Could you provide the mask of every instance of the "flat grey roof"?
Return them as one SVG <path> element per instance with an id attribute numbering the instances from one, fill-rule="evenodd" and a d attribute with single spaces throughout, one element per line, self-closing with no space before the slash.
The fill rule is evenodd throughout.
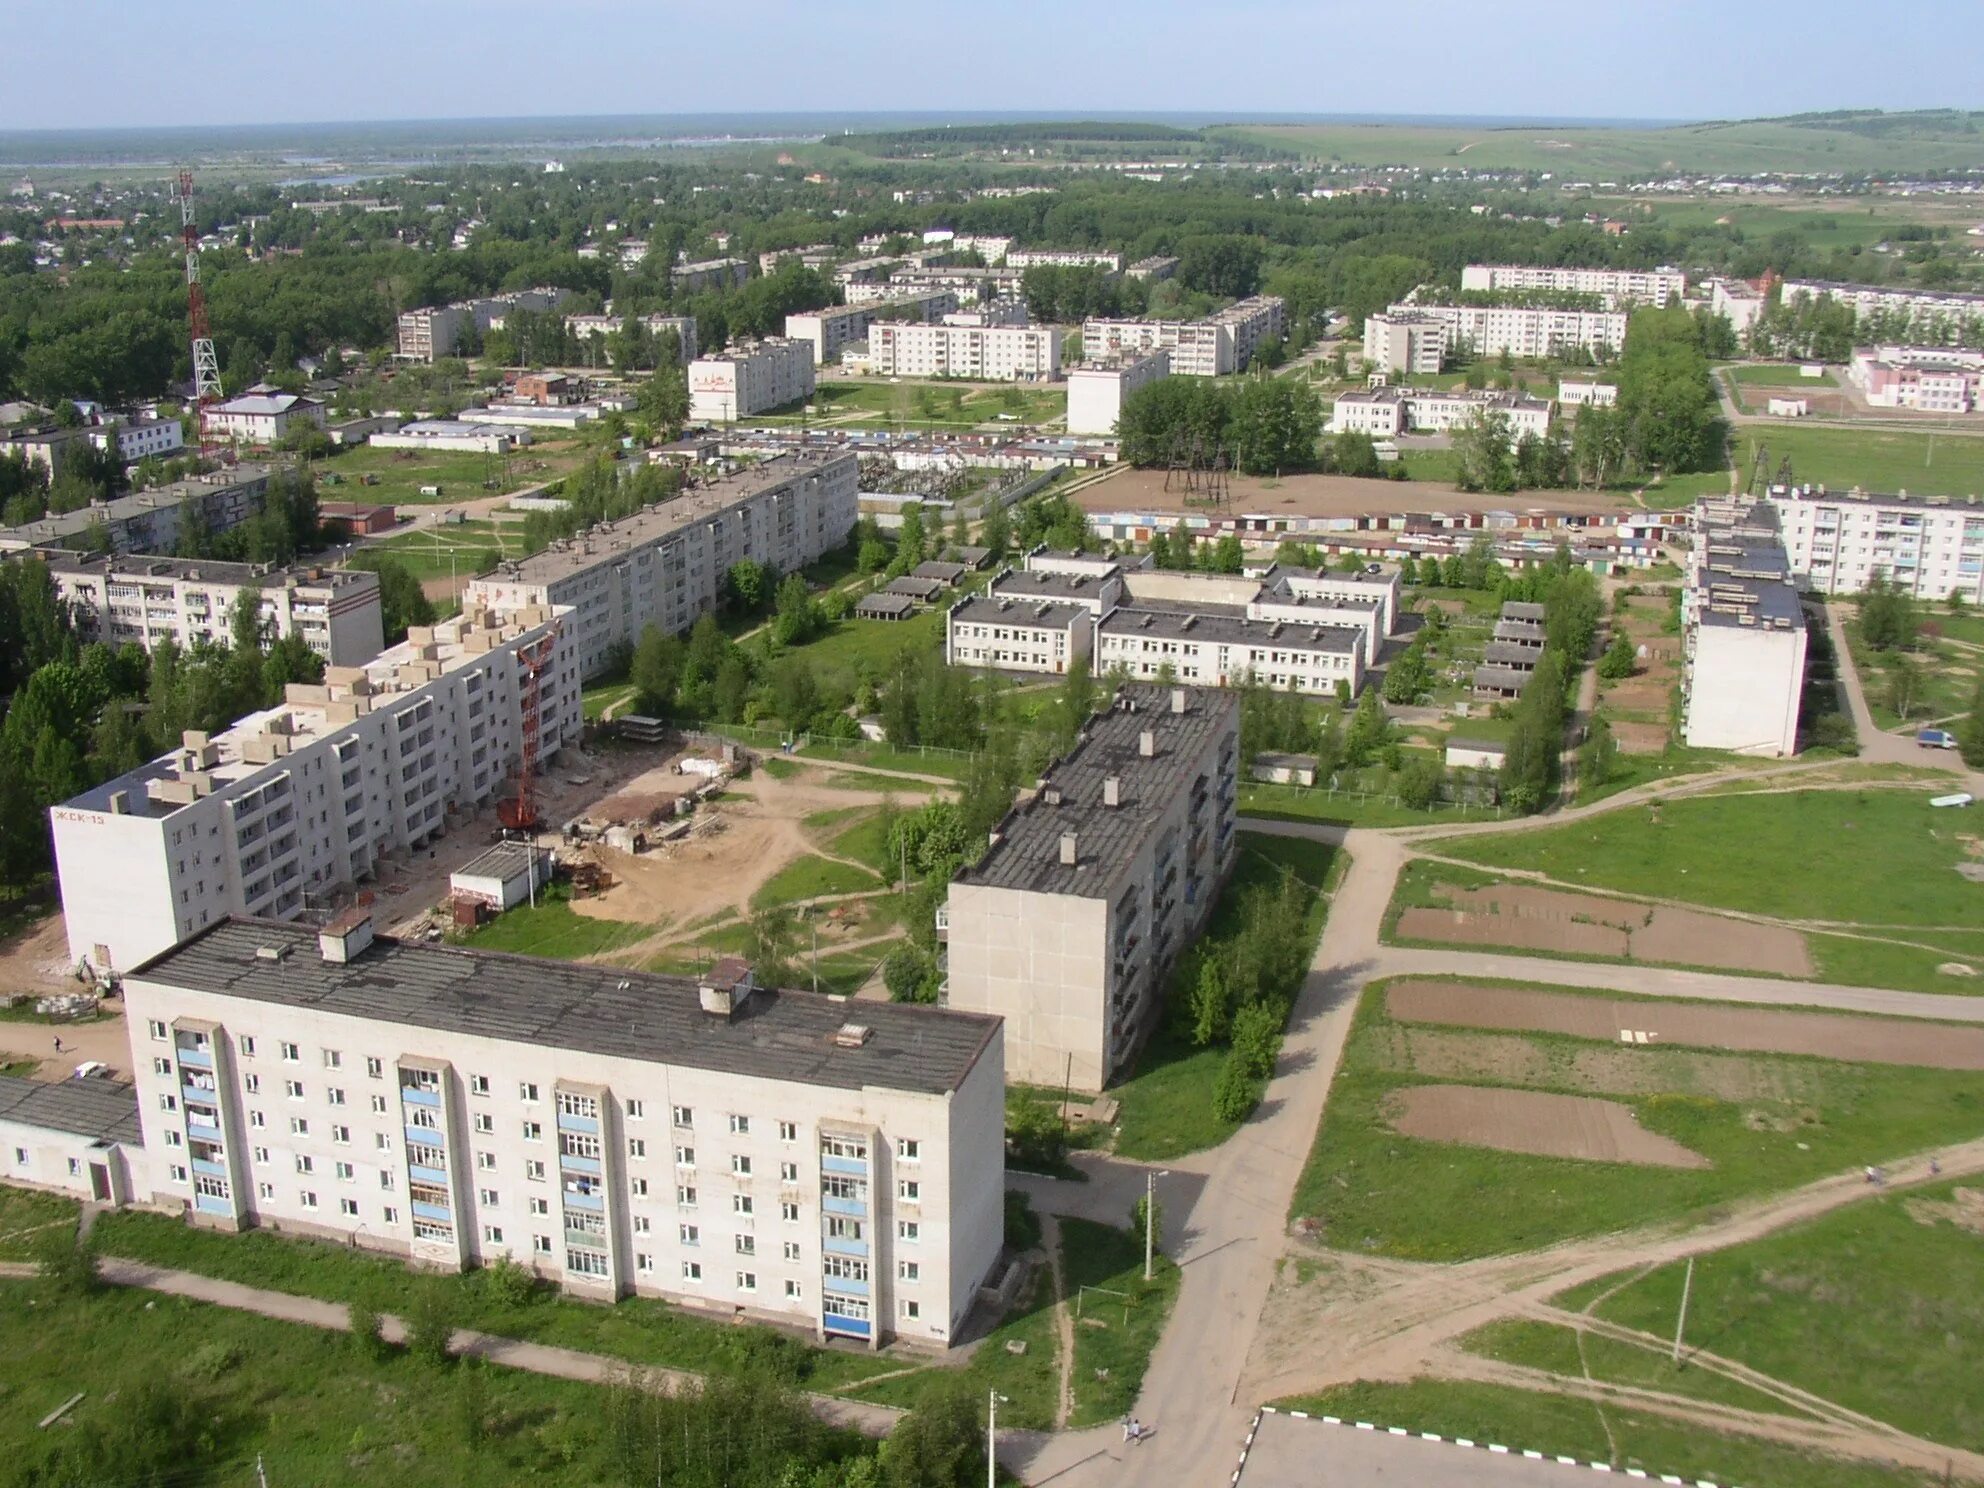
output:
<path id="1" fill-rule="evenodd" d="M 1489 642 L 1484 649 L 1484 662 L 1491 667 L 1499 667 L 1526 672 L 1534 670 L 1542 654 L 1540 649 L 1498 640 Z"/>
<path id="2" fill-rule="evenodd" d="M 890 581 L 884 588 L 883 593 L 909 596 L 918 599 L 928 601 L 941 594 L 948 585 L 945 580 L 902 575 Z"/>
<path id="3" fill-rule="evenodd" d="M 1010 597 L 1004 601 L 993 595 L 980 594 L 961 601 L 949 612 L 955 621 L 1058 630 L 1065 630 L 1079 619 L 1088 618 L 1091 612 L 1084 606 L 1078 604 Z"/>
<path id="4" fill-rule="evenodd" d="M 1508 642 L 1531 641 L 1541 644 L 1546 640 L 1545 627 L 1538 622 L 1522 619 L 1503 618 L 1497 621 L 1493 629 L 1494 640 Z"/>
<path id="5" fill-rule="evenodd" d="M 911 570 L 910 577 L 921 579 L 934 579 L 947 584 L 954 584 L 970 572 L 969 566 L 963 563 L 953 563 L 936 560 L 925 560 Z"/>
<path id="6" fill-rule="evenodd" d="M 866 617 L 899 618 L 913 613 L 916 608 L 916 601 L 907 594 L 880 592 L 865 597 L 856 605 L 855 615 Z"/>
<path id="7" fill-rule="evenodd" d="M 1033 570 L 1013 570 L 996 577 L 991 592 L 1018 598 L 1064 599 L 1095 599 L 1106 583 L 1118 578 L 1118 574 L 1086 574 Z"/>
<path id="8" fill-rule="evenodd" d="M 701 1011 L 697 979 L 378 937 L 348 964 L 324 961 L 312 926 L 231 917 L 126 974 L 144 982 L 270 1004 L 529 1045 L 841 1089 L 877 1087 L 927 1094 L 954 1092 L 970 1072 L 1000 1025 L 997 1017 L 932 1007 L 872 1002 L 848 1003 L 801 991 L 759 991 L 728 1021 Z M 872 1035 L 859 1047 L 839 1048 L 833 1036 L 847 1022 L 865 1025 Z M 265 947 L 284 951 L 280 960 L 257 955 Z"/>
<path id="9" fill-rule="evenodd" d="M 1319 652 L 1327 654 L 1352 654 L 1361 649 L 1365 632 L 1351 626 L 1244 618 L 1208 612 L 1207 607 L 1171 608 L 1119 606 L 1103 618 L 1100 633 L 1116 635 L 1144 634 L 1166 638 Z"/>
<path id="10" fill-rule="evenodd" d="M 1507 745 L 1505 740 L 1494 740 L 1450 734 L 1445 741 L 1445 748 L 1449 750 L 1458 749 L 1497 754 L 1506 755 Z"/>
<path id="11" fill-rule="evenodd" d="M 1182 688 L 1187 711 L 1172 712 L 1174 689 L 1128 684 L 1118 689 L 1112 707 L 1089 721 L 1072 749 L 1048 768 L 1036 793 L 1009 812 L 996 829 L 998 839 L 978 863 L 957 875 L 960 883 L 1093 898 L 1106 896 L 1178 798 L 1193 789 L 1196 766 L 1216 737 L 1238 730 L 1238 695 L 1216 689 Z M 1061 838 L 1067 832 L 1077 837 L 1077 863 L 1071 867 L 1060 862 Z M 1111 776 L 1119 780 L 1119 805 L 1103 804 L 1104 781 Z M 1155 753 L 1147 759 L 1140 752 L 1139 735 L 1148 729 L 1154 735 Z"/>
<path id="12" fill-rule="evenodd" d="M 0 1119 L 105 1141 L 139 1144 L 143 1141 L 134 1086 L 110 1080 L 73 1078 L 52 1084 L 16 1077 L 0 1077 Z"/>
<path id="13" fill-rule="evenodd" d="M 960 561 L 975 568 L 981 565 L 991 557 L 991 548 L 976 546 L 959 546 L 954 549 Z"/>
<path id="14" fill-rule="evenodd" d="M 335 588 L 377 586 L 377 576 L 367 571 L 298 565 L 290 567 L 208 559 L 182 559 L 141 554 L 120 554 L 93 556 L 65 549 L 40 549 L 39 553 L 53 573 L 99 576 L 141 582 L 147 579 L 174 579 L 230 585 L 258 585 L 265 589 L 284 587 L 289 581 Z"/>
<path id="15" fill-rule="evenodd" d="M 1542 623 L 1546 618 L 1544 605 L 1536 602 L 1507 601 L 1501 606 L 1500 619 L 1506 621 L 1512 620 Z"/>
<path id="16" fill-rule="evenodd" d="M 504 881 L 525 875 L 529 870 L 534 849 L 528 842 L 506 841 L 494 845 L 468 862 L 453 870 L 451 876 L 489 877 Z"/>
<path id="17" fill-rule="evenodd" d="M 130 520 L 160 509 L 177 507 L 191 497 L 202 498 L 232 492 L 248 486 L 265 486 L 269 472 L 266 467 L 245 464 L 235 467 L 227 479 L 190 478 L 145 491 L 128 494 L 63 513 L 46 515 L 15 528 L 0 530 L 29 544 L 82 534 L 99 518 L 107 524 Z"/>
<path id="18" fill-rule="evenodd" d="M 1533 673 L 1500 666 L 1483 665 L 1475 668 L 1471 681 L 1475 688 L 1489 688 L 1519 692 L 1527 685 Z"/>

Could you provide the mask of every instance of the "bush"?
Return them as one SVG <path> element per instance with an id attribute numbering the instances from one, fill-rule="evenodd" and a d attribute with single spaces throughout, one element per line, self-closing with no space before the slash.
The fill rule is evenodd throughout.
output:
<path id="1" fill-rule="evenodd" d="M 1040 1171 L 1052 1172 L 1064 1165 L 1066 1154 L 1066 1135 L 1058 1110 L 1046 1102 L 1022 1094 L 1010 1101 L 1006 1119 L 1006 1134 L 1009 1158 L 1017 1166 Z"/>
<path id="2" fill-rule="evenodd" d="M 1622 633 L 1616 637 L 1601 658 L 1597 669 L 1600 677 L 1609 680 L 1617 680 L 1629 677 L 1634 673 L 1637 657 L 1636 650 L 1629 638 Z"/>
<path id="3" fill-rule="evenodd" d="M 1271 1076 L 1281 1048 L 1287 1009 L 1279 1000 L 1266 999 L 1241 1006 L 1234 1015 L 1231 1057 L 1236 1058 L 1251 1079 L 1264 1081 Z"/>
<path id="4" fill-rule="evenodd" d="M 362 1359 L 376 1361 L 386 1356 L 387 1346 L 382 1335 L 382 1318 L 378 1310 L 367 1303 L 355 1300 L 348 1304 L 348 1324 L 352 1345 Z"/>
<path id="5" fill-rule="evenodd" d="M 59 1292 L 79 1296 L 96 1291 L 103 1284 L 96 1268 L 98 1252 L 94 1239 L 79 1235 L 66 1224 L 60 1224 L 42 1232 L 35 1244 L 34 1252 L 40 1276 Z"/>
<path id="6" fill-rule="evenodd" d="M 1033 1212 L 1027 1194 L 1016 1190 L 1008 1190 L 1005 1194 L 1005 1208 L 1004 1235 L 1007 1249 L 1016 1254 L 1032 1250 L 1040 1246 L 1042 1231 L 1040 1221 Z"/>
<path id="7" fill-rule="evenodd" d="M 452 1291 L 447 1284 L 432 1284 L 417 1290 L 406 1318 L 408 1352 L 433 1365 L 445 1365 L 453 1358 L 451 1346 L 455 1329 L 456 1305 Z"/>
<path id="8" fill-rule="evenodd" d="M 211 1383 L 238 1366 L 242 1359 L 242 1352 L 238 1346 L 225 1342 L 216 1341 L 202 1344 L 185 1357 L 179 1368 L 179 1375 L 184 1380 L 195 1383 Z"/>
<path id="9" fill-rule="evenodd" d="M 1848 754 L 1858 754 L 1860 746 L 1852 721 L 1844 714 L 1833 712 L 1820 715 L 1813 724 L 1812 735 L 1814 744 Z"/>
<path id="10" fill-rule="evenodd" d="M 1213 1094 L 1214 1113 L 1219 1119 L 1226 1122 L 1243 1122 L 1252 1112 L 1262 1094 L 1262 1084 L 1249 1071 L 1245 1061 L 1236 1049 L 1230 1051 L 1222 1063 Z"/>
<path id="11" fill-rule="evenodd" d="M 538 1293 L 538 1280 L 529 1269 L 506 1256 L 498 1259 L 484 1271 L 484 1287 L 492 1299 L 507 1307 L 517 1307 L 528 1303 Z"/>

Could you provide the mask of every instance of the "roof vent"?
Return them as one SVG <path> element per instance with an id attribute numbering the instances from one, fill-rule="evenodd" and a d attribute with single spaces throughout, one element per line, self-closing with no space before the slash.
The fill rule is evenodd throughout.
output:
<path id="1" fill-rule="evenodd" d="M 372 944 L 374 936 L 374 923 L 370 908 L 354 906 L 335 917 L 319 931 L 318 938 L 322 958 L 327 963 L 344 964 L 353 960 Z"/>
<path id="2" fill-rule="evenodd" d="M 835 1047 L 850 1049 L 862 1047 L 873 1037 L 873 1030 L 867 1025 L 848 1021 L 839 1026 L 831 1037 Z"/>
<path id="3" fill-rule="evenodd" d="M 1059 840 L 1059 861 L 1064 866 L 1075 867 L 1078 862 L 1078 837 L 1075 832 L 1061 833 Z"/>
<path id="4" fill-rule="evenodd" d="M 1115 807 L 1121 805 L 1120 777 L 1112 774 L 1106 777 L 1103 782 L 1102 798 L 1104 806 Z"/>
<path id="5" fill-rule="evenodd" d="M 748 963 L 741 957 L 729 956 L 717 960 L 699 980 L 699 1002 L 703 1011 L 713 1016 L 729 1019 L 747 1002 L 753 989 L 752 975 Z"/>
<path id="6" fill-rule="evenodd" d="M 255 954 L 257 960 L 268 962 L 280 962 L 287 957 L 289 950 L 288 946 L 274 945 L 257 946 Z"/>
<path id="7" fill-rule="evenodd" d="M 1144 758 L 1155 758 L 1155 736 L 1153 731 L 1147 729 L 1140 732 L 1139 739 L 1139 755 Z"/>
<path id="8" fill-rule="evenodd" d="M 1171 692 L 1171 712 L 1175 715 L 1184 715 L 1188 709 L 1188 695 L 1185 688 L 1174 688 Z"/>

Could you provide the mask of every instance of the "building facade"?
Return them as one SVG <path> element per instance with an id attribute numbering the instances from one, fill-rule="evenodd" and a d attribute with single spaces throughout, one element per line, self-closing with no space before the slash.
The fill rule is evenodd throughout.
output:
<path id="1" fill-rule="evenodd" d="M 1090 657 L 1096 621 L 1093 611 L 1082 604 L 991 593 L 967 597 L 951 605 L 946 616 L 946 663 L 955 666 L 1064 675 L 1075 660 Z"/>
<path id="2" fill-rule="evenodd" d="M 66 513 L 50 514 L 19 526 L 0 530 L 0 552 L 36 547 L 77 548 L 100 523 L 111 552 L 169 552 L 176 547 L 183 516 L 195 509 L 208 532 L 225 531 L 258 512 L 269 485 L 269 470 L 262 465 L 244 464 L 99 502 Z"/>
<path id="3" fill-rule="evenodd" d="M 742 343 L 723 352 L 697 358 L 689 367 L 690 417 L 697 421 L 730 422 L 811 398 L 816 386 L 813 347 L 808 341 L 770 337 L 762 341 Z"/>
<path id="4" fill-rule="evenodd" d="M 1021 325 L 927 324 L 878 320 L 868 328 L 871 369 L 880 376 L 956 378 L 989 381 L 1048 381 L 1060 373 L 1060 333 L 1056 328 Z"/>
<path id="5" fill-rule="evenodd" d="M 1008 246 L 1002 261 L 1008 267 L 1023 269 L 1030 267 L 1097 267 L 1112 273 L 1121 272 L 1123 265 L 1122 255 L 1116 251 L 1085 249 L 1030 249 Z"/>
<path id="6" fill-rule="evenodd" d="M 682 263 L 673 267 L 670 272 L 671 285 L 677 293 L 699 294 L 705 290 L 741 287 L 749 278 L 749 264 L 743 259 L 725 257 L 710 260 Z"/>
<path id="7" fill-rule="evenodd" d="M 1890 345 L 1855 349 L 1847 369 L 1848 381 L 1862 392 L 1871 406 L 1950 414 L 1968 414 L 1978 410 L 1980 389 L 1984 384 L 1984 351 L 1967 351 L 1953 348 Z"/>
<path id="8" fill-rule="evenodd" d="M 117 646 L 133 641 L 149 652 L 167 638 L 183 648 L 202 642 L 229 643 L 231 615 L 242 593 L 258 592 L 264 631 L 271 637 L 297 636 L 332 666 L 355 666 L 371 660 L 384 648 L 379 579 L 363 570 L 302 567 L 283 569 L 245 563 L 148 557 L 89 557 L 79 554 L 49 553 L 45 558 L 59 598 L 70 605 L 75 626 L 86 638 Z"/>
<path id="9" fill-rule="evenodd" d="M 641 323 L 651 336 L 658 337 L 667 332 L 673 332 L 677 336 L 680 363 L 684 365 L 694 361 L 698 354 L 698 333 L 696 319 L 691 316 L 676 316 L 654 313 L 641 317 Z M 571 315 L 566 317 L 566 326 L 575 339 L 582 341 L 612 337 L 624 331 L 625 318 L 609 315 Z"/>
<path id="10" fill-rule="evenodd" d="M 1235 861 L 1239 707 L 1234 695 L 1199 689 L 1124 686 L 1107 711 L 1090 720 L 1071 750 L 1047 769 L 1037 789 L 998 823 L 985 856 L 954 879 L 947 900 L 948 1006 L 1005 1019 L 1005 1058 L 1010 1079 L 1093 1093 L 1120 1075 L 1159 1017 L 1165 977 L 1181 951 L 1201 934 Z"/>
<path id="11" fill-rule="evenodd" d="M 1862 285 L 1829 281 L 1785 279 L 1780 286 L 1780 302 L 1785 306 L 1826 298 L 1852 310 L 1862 334 L 1869 339 L 1896 340 L 1918 345 L 1984 346 L 1984 294 L 1892 286 Z"/>
<path id="12" fill-rule="evenodd" d="M 900 316 L 932 321 L 958 308 L 956 293 L 946 289 L 903 294 L 853 305 L 833 306 L 786 316 L 785 337 L 806 342 L 812 347 L 816 367 L 839 359 L 846 347 L 867 340 L 871 324 L 879 317 Z"/>
<path id="13" fill-rule="evenodd" d="M 955 1341 L 1003 1246 L 1003 1056 L 999 1021 L 955 1010 L 875 1004 L 853 1011 L 830 997 L 755 988 L 742 961 L 722 962 L 697 980 L 397 941 L 350 915 L 323 929 L 241 918 L 222 921 L 132 973 L 125 985 L 152 1202 L 180 1207 L 192 1222 L 226 1230 L 266 1227 L 329 1239 L 453 1270 L 508 1259 L 585 1298 L 648 1295 L 717 1314 L 806 1327 L 819 1336 L 875 1345 L 890 1337 L 943 1347 Z"/>
<path id="14" fill-rule="evenodd" d="M 538 683 L 541 755 L 548 756 L 582 731 L 578 670 L 573 650 L 544 609 L 501 615 L 473 607 L 455 619 L 420 629 L 364 666 L 329 668 L 321 685 L 291 684 L 285 704 L 250 716 L 214 737 L 189 732 L 182 748 L 50 809 L 71 961 L 114 976 L 234 913 L 288 918 L 375 873 L 382 859 L 412 850 L 446 831 L 451 811 L 489 800 L 512 775 L 522 742 L 524 658 L 548 642 L 551 654 Z"/>
<path id="15" fill-rule="evenodd" d="M 532 557 L 506 562 L 465 586 L 464 601 L 503 609 L 540 605 L 571 610 L 564 626 L 584 676 L 605 668 L 617 643 L 634 643 L 649 624 L 680 634 L 717 606 L 730 565 L 749 559 L 791 573 L 846 543 L 858 517 L 859 458 L 853 453 L 795 453 L 764 460 L 735 475 L 714 479 L 683 495 L 570 539 L 561 539 Z"/>
<path id="16" fill-rule="evenodd" d="M 1360 432 L 1384 439 L 1411 432 L 1446 432 L 1472 424 L 1476 419 L 1492 415 L 1506 420 L 1512 439 L 1548 436 L 1552 410 L 1551 402 L 1525 392 L 1497 392 L 1454 389 L 1381 387 L 1338 394 L 1327 432 Z"/>
<path id="17" fill-rule="evenodd" d="M 1405 314 L 1436 319 L 1445 325 L 1444 356 L 1453 357 L 1457 345 L 1464 343 L 1476 357 L 1510 356 L 1537 360 L 1577 350 L 1598 358 L 1610 358 L 1622 352 L 1628 316 L 1623 310 L 1570 310 L 1539 307 L 1450 305 L 1414 301 L 1390 306 L 1390 316 Z M 1366 340 L 1369 347 L 1371 332 L 1367 319 Z"/>
<path id="18" fill-rule="evenodd" d="M 212 435 L 245 444 L 272 445 L 279 442 L 295 429 L 304 427 L 325 428 L 327 416 L 324 406 L 316 400 L 287 393 L 247 394 L 210 407 L 204 413 L 205 426 Z"/>
<path id="19" fill-rule="evenodd" d="M 1956 594 L 1974 604 L 1984 604 L 1984 508 L 1975 497 L 1828 491 L 1822 486 L 1772 486 L 1767 496 L 1779 519 L 1780 535 L 1798 587 L 1827 593 L 1858 593 L 1880 574 L 1918 598 L 1944 600 Z"/>
<path id="20" fill-rule="evenodd" d="M 1697 503 L 1696 534 L 1683 594 L 1684 677 L 1684 738 L 1688 746 L 1786 758 L 1796 752 L 1807 643 L 1806 621 L 1772 504 L 1750 506 L 1725 499 Z"/>
<path id="21" fill-rule="evenodd" d="M 1447 353 L 1448 331 L 1445 321 L 1437 317 L 1396 310 L 1392 313 L 1368 315 L 1364 324 L 1362 354 L 1367 367 L 1383 375 L 1434 374 L 1443 368 Z"/>
<path id="22" fill-rule="evenodd" d="M 1238 301 L 1208 317 L 1193 321 L 1091 319 L 1083 325 L 1083 358 L 1090 362 L 1161 349 L 1170 352 L 1170 375 L 1217 376 L 1245 370 L 1259 346 L 1279 339 L 1286 333 L 1286 303 L 1278 296 L 1256 296 Z"/>
<path id="23" fill-rule="evenodd" d="M 138 1196 L 147 1174 L 137 1100 L 132 1086 L 99 1079 L 71 1079 L 54 1083 L 0 1075 L 0 1179 L 10 1184 L 59 1192 L 81 1200 L 121 1205 Z"/>
<path id="24" fill-rule="evenodd" d="M 1463 269 L 1461 285 L 1462 291 L 1538 291 L 1579 293 L 1603 296 L 1612 302 L 1629 301 L 1660 306 L 1686 295 L 1686 275 L 1680 270 L 1666 267 L 1650 270 L 1587 268 L 1542 265 L 1470 264 Z"/>
<path id="25" fill-rule="evenodd" d="M 1124 403 L 1137 390 L 1170 375 L 1170 352 L 1161 348 L 1149 351 L 1123 353 L 1104 361 L 1072 368 L 1068 372 L 1067 431 L 1074 435 L 1115 436 Z"/>

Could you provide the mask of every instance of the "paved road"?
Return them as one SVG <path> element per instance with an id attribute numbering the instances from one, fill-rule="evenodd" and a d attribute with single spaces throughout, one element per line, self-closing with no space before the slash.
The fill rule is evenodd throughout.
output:
<path id="1" fill-rule="evenodd" d="M 1593 1477 L 1591 1468 L 1582 1463 L 1564 1465 L 1553 1458 L 1525 1458 L 1518 1449 L 1506 1454 L 1413 1436 L 1399 1436 L 1276 1413 L 1265 1414 L 1233 1488 L 1478 1488 L 1570 1488 Z M 1155 1450 L 1162 1442 L 1155 1438 L 1144 1450 Z"/>
<path id="2" fill-rule="evenodd" d="M 1872 718 L 1858 672 L 1853 663 L 1841 606 L 1828 602 L 1825 612 L 1837 668 L 1861 745 L 1860 759 L 1872 762 L 1948 768 L 1965 776 L 1964 789 L 1984 798 L 1984 771 L 1966 770 L 1960 755 L 1953 751 L 1925 750 L 1914 742 L 1912 735 L 1899 735 L 1882 731 Z"/>

